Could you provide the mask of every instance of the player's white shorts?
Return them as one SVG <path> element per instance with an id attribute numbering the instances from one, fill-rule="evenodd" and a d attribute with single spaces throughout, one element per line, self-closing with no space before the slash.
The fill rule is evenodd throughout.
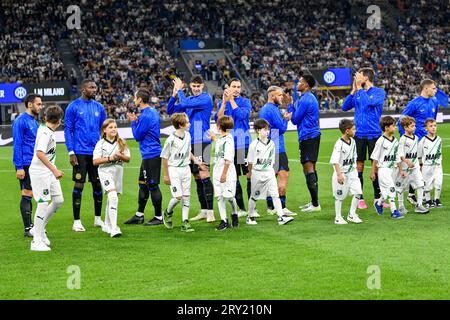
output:
<path id="1" fill-rule="evenodd" d="M 395 172 L 393 169 L 389 168 L 379 168 L 378 171 L 378 179 L 382 197 L 383 199 L 387 199 L 390 198 L 395 199 L 396 193 L 396 191 L 394 179 Z"/>
<path id="2" fill-rule="evenodd" d="M 169 172 L 168 172 L 170 180 L 171 185 L 170 186 L 171 193 L 174 198 L 185 196 L 190 196 L 191 178 L 191 172 L 189 166 L 181 167 L 177 167 L 169 166 Z"/>
<path id="3" fill-rule="evenodd" d="M 395 183 L 396 191 L 400 193 L 400 192 L 404 192 L 408 190 L 409 189 L 409 185 L 411 185 L 414 190 L 418 188 L 424 187 L 424 180 L 419 166 L 414 167 L 411 171 L 407 172 L 407 175 L 404 179 L 400 174 L 400 172 L 397 168 L 395 171 Z"/>
<path id="4" fill-rule="evenodd" d="M 252 170 L 251 181 L 251 197 L 256 200 L 262 199 L 266 199 L 268 197 L 279 197 L 278 186 L 276 177 L 274 171 L 262 171 Z"/>
<path id="5" fill-rule="evenodd" d="M 60 181 L 56 179 L 52 172 L 48 171 L 38 170 L 34 170 L 30 167 L 29 171 L 31 183 L 33 191 L 33 196 L 36 202 L 47 202 L 51 201 L 53 196 L 58 196 L 63 195 L 61 187 Z"/>
<path id="6" fill-rule="evenodd" d="M 356 170 L 351 171 L 353 172 L 344 175 L 345 179 L 342 185 L 338 183 L 337 175 L 334 171 L 332 178 L 332 184 L 333 194 L 335 199 L 343 201 L 349 193 L 352 195 L 361 195 L 362 191 L 361 184 Z"/>
<path id="7" fill-rule="evenodd" d="M 121 194 L 123 190 L 122 191 L 123 170 L 123 166 L 118 165 L 112 166 L 104 168 L 99 167 L 98 172 L 99 177 L 103 190 L 106 192 L 108 192 L 115 189 L 118 194 Z"/>
<path id="8" fill-rule="evenodd" d="M 213 170 L 213 183 L 215 196 L 218 197 L 231 198 L 235 197 L 237 180 L 236 171 L 234 164 L 230 164 L 229 168 L 227 172 L 227 178 L 225 183 L 221 183 L 220 178 L 223 170 Z"/>
<path id="9" fill-rule="evenodd" d="M 441 165 L 437 165 L 431 166 L 427 165 L 423 165 L 422 169 L 422 173 L 425 184 L 425 189 L 426 191 L 430 191 L 434 188 L 438 189 L 442 189 L 443 177 L 443 170 Z"/>

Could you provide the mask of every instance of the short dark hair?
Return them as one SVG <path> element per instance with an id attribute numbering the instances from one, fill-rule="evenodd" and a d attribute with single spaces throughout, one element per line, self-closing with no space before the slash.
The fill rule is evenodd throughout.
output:
<path id="1" fill-rule="evenodd" d="M 136 92 L 135 94 L 136 98 L 141 98 L 143 103 L 149 103 L 150 101 L 150 93 L 147 89 L 143 88 L 139 88 Z"/>
<path id="2" fill-rule="evenodd" d="M 357 71 L 361 73 L 365 76 L 369 78 L 369 81 L 373 83 L 374 81 L 375 74 L 373 69 L 369 67 L 365 67 L 360 69 Z"/>
<path id="3" fill-rule="evenodd" d="M 84 79 L 81 83 L 81 87 L 83 87 L 87 84 L 92 82 L 96 83 L 95 82 L 93 79 L 87 78 L 88 79 Z"/>
<path id="4" fill-rule="evenodd" d="M 316 82 L 315 78 L 311 75 L 306 74 L 308 75 L 303 75 L 302 77 L 306 82 L 310 88 L 313 88 L 315 86 Z"/>
<path id="5" fill-rule="evenodd" d="M 260 118 L 261 119 L 257 119 L 254 123 L 254 128 L 255 132 L 257 132 L 262 129 L 264 128 L 269 129 L 270 127 L 270 125 L 268 121 L 264 119 Z"/>
<path id="6" fill-rule="evenodd" d="M 226 131 L 234 128 L 234 122 L 232 117 L 228 116 L 223 116 L 218 118 L 217 125 L 218 129 L 222 129 L 221 130 L 226 132 Z"/>
<path id="7" fill-rule="evenodd" d="M 425 79 L 421 81 L 419 86 L 420 90 L 420 93 L 424 88 L 424 87 L 429 85 L 436 84 L 434 83 L 436 82 L 431 79 Z"/>
<path id="8" fill-rule="evenodd" d="M 44 118 L 46 122 L 49 122 L 53 124 L 57 123 L 60 119 L 62 119 L 64 115 L 64 111 L 63 110 L 60 106 L 56 105 L 49 105 L 49 106 L 45 108 Z"/>
<path id="9" fill-rule="evenodd" d="M 205 83 L 204 82 L 203 77 L 200 75 L 195 75 L 190 79 L 190 83 L 201 84 Z"/>
<path id="10" fill-rule="evenodd" d="M 385 131 L 385 128 L 390 126 L 394 124 L 396 124 L 396 119 L 391 116 L 383 116 L 385 117 L 381 117 L 380 122 L 380 126 L 383 132 Z"/>
<path id="11" fill-rule="evenodd" d="M 33 103 L 34 103 L 35 99 L 38 98 L 42 98 L 42 96 L 38 94 L 32 93 L 30 94 L 29 94 L 24 98 L 23 103 L 24 103 L 26 108 L 28 108 L 28 104 Z"/>
<path id="12" fill-rule="evenodd" d="M 228 85 L 231 85 L 232 82 L 241 82 L 241 80 L 237 78 L 233 78 L 229 80 Z"/>
<path id="13" fill-rule="evenodd" d="M 188 117 L 186 113 L 173 113 L 171 117 L 171 122 L 175 129 L 178 129 L 185 126 L 189 121 Z"/>
<path id="14" fill-rule="evenodd" d="M 402 116 L 400 120 L 400 124 L 404 129 L 413 123 L 416 123 L 415 119 L 409 116 Z"/>
<path id="15" fill-rule="evenodd" d="M 351 129 L 355 124 L 353 120 L 349 119 L 342 119 L 339 123 L 339 128 L 341 132 L 342 133 L 344 134 L 345 133 L 347 129 Z"/>

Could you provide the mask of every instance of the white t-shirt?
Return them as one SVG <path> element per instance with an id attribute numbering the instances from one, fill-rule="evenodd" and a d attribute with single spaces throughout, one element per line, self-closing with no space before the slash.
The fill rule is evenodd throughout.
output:
<path id="1" fill-rule="evenodd" d="M 442 140 L 438 135 L 433 139 L 429 138 L 428 136 L 424 136 L 419 143 L 418 150 L 418 158 L 421 158 L 424 165 L 441 165 L 442 161 Z"/>
<path id="2" fill-rule="evenodd" d="M 355 139 L 351 138 L 349 143 L 342 138 L 340 139 L 336 141 L 330 160 L 330 164 L 338 164 L 342 173 L 345 174 L 349 173 L 355 170 L 357 156 Z"/>
<path id="3" fill-rule="evenodd" d="M 225 161 L 227 160 L 234 164 L 234 155 L 235 151 L 234 144 L 234 138 L 229 133 L 224 136 L 218 138 L 216 142 L 215 151 L 215 159 L 214 172 L 222 172 L 224 167 Z"/>
<path id="4" fill-rule="evenodd" d="M 189 132 L 185 130 L 185 134 L 183 138 L 177 136 L 175 132 L 170 135 L 165 142 L 164 146 L 161 153 L 161 158 L 168 159 L 168 166 L 177 167 L 184 167 L 189 166 L 190 160 L 191 137 Z"/>
<path id="5" fill-rule="evenodd" d="M 119 146 L 117 141 L 111 142 L 106 139 L 102 139 L 97 142 L 93 154 L 93 160 L 106 157 L 112 157 L 115 153 L 119 152 Z M 119 165 L 123 166 L 123 160 L 117 160 L 109 163 L 104 163 L 99 165 L 99 168 L 107 168 Z M 124 153 L 125 156 L 130 157 L 130 152 L 129 148 L 125 148 Z"/>
<path id="6" fill-rule="evenodd" d="M 248 159 L 248 163 L 253 165 L 253 169 L 259 171 L 274 171 L 273 166 L 275 162 L 275 145 L 273 141 L 269 140 L 265 143 L 259 139 L 256 139 L 250 144 L 247 159 Z"/>
<path id="7" fill-rule="evenodd" d="M 399 140 L 398 154 L 399 160 L 403 157 L 411 161 L 417 167 L 419 166 L 418 161 L 417 152 L 418 154 L 418 147 L 419 141 L 417 136 L 415 135 L 412 137 L 408 137 L 410 136 L 403 135 Z M 407 171 L 409 171 L 408 165 L 404 162 L 402 160 L 402 168 Z"/>
<path id="8" fill-rule="evenodd" d="M 40 125 L 37 132 L 34 150 L 34 155 L 31 162 L 30 169 L 46 172 L 51 172 L 45 165 L 37 156 L 37 151 L 41 151 L 45 153 L 45 155 L 50 162 L 55 166 L 56 156 L 56 142 L 54 138 L 54 131 L 45 125 Z"/>
<path id="9" fill-rule="evenodd" d="M 378 168 L 389 168 L 393 169 L 396 167 L 396 163 L 400 162 L 398 155 L 398 140 L 393 136 L 390 141 L 386 136 L 382 135 L 377 141 L 374 149 L 371 155 L 371 159 L 378 161 Z"/>

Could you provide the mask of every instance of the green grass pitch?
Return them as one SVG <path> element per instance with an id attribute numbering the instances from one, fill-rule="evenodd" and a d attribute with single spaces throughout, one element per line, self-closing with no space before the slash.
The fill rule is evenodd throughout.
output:
<path id="1" fill-rule="evenodd" d="M 334 143 L 340 135 L 338 130 L 323 130 L 318 168 L 319 183 L 322 212 L 308 215 L 299 213 L 294 222 L 286 226 L 278 226 L 275 217 L 265 214 L 265 202 L 259 202 L 258 208 L 262 215 L 257 226 L 247 226 L 242 218 L 238 229 L 217 232 L 214 225 L 203 222 L 191 223 L 196 231 L 187 235 L 180 232 L 181 208 L 175 209 L 174 230 L 167 230 L 163 227 L 126 226 L 122 223 L 137 210 L 137 182 L 140 157 L 136 142 L 130 140 L 133 161 L 125 166 L 124 192 L 119 201 L 119 222 L 124 236 L 112 240 L 99 229 L 93 227 L 93 206 L 91 186 L 86 184 L 82 206 L 82 222 L 88 230 L 84 233 L 71 232 L 72 218 L 71 191 L 73 186 L 67 152 L 63 145 L 58 145 L 57 164 L 67 174 L 62 180 L 65 202 L 47 227 L 52 244 L 52 252 L 30 252 L 30 239 L 23 237 L 19 208 L 20 194 L 12 163 L 12 148 L 0 148 L 0 179 L 1 189 L 0 212 L 0 299 L 450 299 L 450 273 L 450 188 L 445 184 L 450 182 L 450 168 L 446 164 L 450 158 L 450 125 L 439 125 L 438 132 L 443 139 L 444 181 L 442 200 L 444 208 L 432 210 L 428 215 L 409 214 L 400 221 L 390 219 L 388 214 L 378 217 L 373 208 L 357 211 L 365 223 L 358 225 L 334 226 L 334 203 L 330 183 L 332 168 L 328 163 Z M 298 159 L 297 132 L 290 132 L 285 136 L 291 171 L 287 197 L 288 209 L 299 212 L 298 207 L 309 201 L 309 195 Z M 68 289 L 67 282 L 71 279 L 70 266 L 78 266 L 80 273 L 80 289 Z M 380 289 L 368 289 L 368 278 L 372 276 L 370 265 L 380 270 Z M 368 168 L 366 168 L 364 190 L 367 202 L 372 203 L 373 197 Z M 198 200 L 193 187 L 190 217 L 198 212 Z M 164 208 L 170 199 L 169 187 L 161 185 Z M 150 199 L 146 209 L 146 220 L 154 215 Z M 349 197 L 343 204 L 343 214 L 348 210 L 351 201 Z"/>

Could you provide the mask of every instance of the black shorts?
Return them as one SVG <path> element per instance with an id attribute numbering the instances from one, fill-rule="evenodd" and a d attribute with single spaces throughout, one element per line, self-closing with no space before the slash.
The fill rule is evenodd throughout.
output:
<path id="1" fill-rule="evenodd" d="M 141 163 L 140 171 L 139 176 L 139 182 L 144 182 L 148 185 L 155 184 L 159 184 L 160 182 L 161 166 L 161 158 L 159 157 L 155 157 L 153 158 L 147 159 L 143 159 Z"/>
<path id="2" fill-rule="evenodd" d="M 275 160 L 274 169 L 276 173 L 283 170 L 286 171 L 290 171 L 289 166 L 287 154 L 284 152 L 280 153 L 275 155 Z"/>
<path id="3" fill-rule="evenodd" d="M 32 190 L 31 182 L 29 172 L 29 166 L 23 166 L 23 170 L 25 171 L 25 175 L 24 179 L 20 179 L 19 182 L 21 190 Z"/>
<path id="4" fill-rule="evenodd" d="M 98 166 L 93 165 L 93 155 L 76 155 L 79 164 L 73 167 L 73 174 L 72 181 L 79 183 L 85 183 L 87 173 L 89 176 L 89 182 L 93 183 L 99 181 L 98 170 Z"/>
<path id="5" fill-rule="evenodd" d="M 320 144 L 320 134 L 319 136 L 314 138 L 301 141 L 299 144 L 300 160 L 302 164 L 306 163 L 307 162 L 316 162 L 318 161 L 318 157 Z"/>
<path id="6" fill-rule="evenodd" d="M 202 143 L 198 143 L 194 144 L 191 145 L 191 151 L 195 158 L 196 157 L 199 161 L 204 162 L 209 168 L 209 166 L 211 162 L 211 148 L 212 144 L 203 142 Z M 192 163 L 190 164 L 191 172 L 194 174 L 198 174 L 200 170 L 198 166 Z"/>
<path id="7" fill-rule="evenodd" d="M 378 138 L 369 139 L 367 138 L 359 138 L 355 137 L 356 148 L 357 154 L 357 161 L 364 161 L 369 158 L 370 160 L 370 155 L 371 155 L 375 147 Z M 368 152 L 369 157 L 367 159 L 367 150 Z"/>
<path id="8" fill-rule="evenodd" d="M 235 165 L 236 173 L 238 177 L 241 175 L 246 175 L 248 172 L 248 164 L 247 159 L 248 151 L 248 147 L 245 147 L 245 149 L 239 149 L 235 150 L 234 165 Z"/>

